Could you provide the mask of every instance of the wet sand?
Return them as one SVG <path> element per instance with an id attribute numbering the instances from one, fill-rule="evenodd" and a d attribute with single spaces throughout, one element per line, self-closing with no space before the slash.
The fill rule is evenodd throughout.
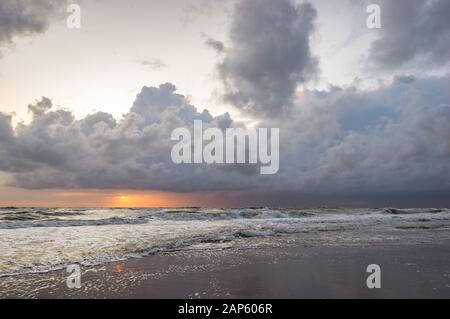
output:
<path id="1" fill-rule="evenodd" d="M 25 275 L 0 278 L 0 298 L 184 298 L 450 298 L 450 243 L 439 244 L 343 246 L 302 246 L 278 248 L 242 249 L 206 249 L 171 252 L 94 267 L 82 267 L 82 287 L 78 289 L 69 289 L 66 284 L 67 272 L 57 271 L 43 274 Z M 366 285 L 366 269 L 369 264 L 378 264 L 381 268 L 381 289 L 368 289 Z"/>

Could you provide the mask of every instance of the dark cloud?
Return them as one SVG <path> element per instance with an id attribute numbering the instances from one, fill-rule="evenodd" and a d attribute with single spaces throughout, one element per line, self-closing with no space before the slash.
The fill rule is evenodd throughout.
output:
<path id="1" fill-rule="evenodd" d="M 376 67 L 381 67 L 387 69 L 395 69 L 404 66 L 410 66 L 422 69 L 432 67 L 442 67 L 450 61 L 450 1 L 446 0 L 434 0 L 430 1 L 418 0 L 381 0 L 380 3 L 382 11 L 382 25 L 379 38 L 372 43 L 369 55 L 369 62 Z"/>
<path id="2" fill-rule="evenodd" d="M 12 43 L 15 37 L 22 36 L 27 36 L 42 33 L 46 31 L 51 17 L 57 13 L 66 2 L 61 0 L 2 0 L 0 3 L 0 47 Z"/>
<path id="3" fill-rule="evenodd" d="M 276 1 L 268 0 L 246 0 L 237 3 L 233 15 L 230 33 L 230 47 L 225 50 L 225 58 L 218 66 L 218 71 L 227 91 L 224 97 L 235 106 L 254 115 L 265 116 L 273 116 L 281 113 L 290 106 L 297 86 L 312 78 L 315 74 L 317 69 L 317 61 L 313 56 L 310 49 L 310 39 L 314 31 L 314 23 L 317 13 L 313 6 L 309 3 L 296 5 L 287 0 Z"/>
<path id="4" fill-rule="evenodd" d="M 288 202 L 296 202 L 296 198 L 304 198 L 307 202 L 334 199 L 362 199 L 366 202 L 384 202 L 388 199 L 403 198 L 405 203 L 409 193 L 420 199 L 450 198 L 450 139 L 450 92 L 444 88 L 450 84 L 450 76 L 402 81 L 394 80 L 392 84 L 368 91 L 354 88 L 340 89 L 334 88 L 328 92 L 305 91 L 295 105 L 295 115 L 288 120 L 282 119 L 272 119 L 260 124 L 264 126 L 280 126 L 281 137 L 280 171 L 268 194 L 279 193 L 291 194 Z"/>
<path id="5" fill-rule="evenodd" d="M 194 119 L 202 119 L 205 127 L 212 126 L 224 129 L 233 126 L 234 122 L 227 113 L 217 117 L 211 116 L 207 110 L 200 112 L 182 95 L 177 94 L 174 84 L 166 83 L 156 87 L 144 87 L 137 96 L 132 108 L 120 121 L 116 121 L 109 113 L 97 112 L 77 121 L 70 111 L 54 110 L 51 101 L 45 97 L 28 107 L 33 114 L 32 121 L 28 124 L 21 124 L 13 131 L 10 117 L 0 113 L 0 170 L 10 173 L 9 185 L 30 189 L 53 188 L 107 188 L 156 189 L 176 191 L 227 189 L 238 189 L 255 181 L 244 181 L 241 170 L 219 169 L 205 165 L 196 166 L 194 170 L 191 165 L 174 165 L 171 159 L 171 149 L 174 143 L 170 139 L 172 131 L 178 127 L 192 128 Z"/>
<path id="6" fill-rule="evenodd" d="M 275 205 L 327 202 L 342 199 L 363 200 L 367 203 L 385 202 L 388 198 L 405 199 L 411 193 L 417 199 L 445 200 L 450 193 L 450 92 L 446 89 L 450 83 L 450 76 L 421 79 L 398 75 L 392 83 L 370 91 L 335 87 L 327 91 L 305 91 L 292 103 L 293 113 L 289 121 L 275 117 L 262 121 L 260 127 L 280 127 L 280 171 L 277 175 L 261 176 L 256 165 L 174 165 L 170 157 L 173 142 L 169 139 L 173 129 L 179 127 L 192 128 L 194 119 L 203 119 L 204 125 L 224 128 L 243 125 L 233 121 L 228 114 L 215 117 L 205 110 L 200 113 L 170 82 L 157 87 L 143 87 L 130 112 L 117 121 L 107 113 L 95 113 L 77 121 L 69 111 L 49 109 L 49 100 L 44 98 L 29 107 L 36 111 L 30 124 L 21 124 L 14 130 L 9 116 L 0 114 L 0 170 L 8 173 L 10 185 L 31 189 L 52 188 L 76 188 L 143 189 L 177 191 L 219 191 L 232 192 L 246 203 L 246 193 L 254 204 L 268 203 Z"/>

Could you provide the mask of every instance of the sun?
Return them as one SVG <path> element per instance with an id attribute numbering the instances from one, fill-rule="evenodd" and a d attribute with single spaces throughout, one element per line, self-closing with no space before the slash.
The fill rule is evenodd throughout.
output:
<path id="1" fill-rule="evenodd" d="M 133 197 L 131 196 L 119 194 L 114 197 L 114 206 L 120 207 L 124 207 L 133 206 Z"/>

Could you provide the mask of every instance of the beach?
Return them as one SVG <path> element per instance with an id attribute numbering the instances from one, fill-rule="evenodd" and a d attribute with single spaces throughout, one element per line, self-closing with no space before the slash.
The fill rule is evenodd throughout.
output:
<path id="1" fill-rule="evenodd" d="M 198 244 L 182 250 L 168 251 L 141 258 L 136 258 L 94 266 L 82 266 L 81 289 L 68 289 L 66 282 L 68 275 L 63 269 L 44 273 L 0 277 L 0 298 L 125 298 L 155 299 L 168 298 L 199 299 L 220 298 L 363 298 L 450 298 L 450 240 L 434 243 L 436 236 L 448 237 L 447 229 L 430 232 L 430 230 L 402 230 L 401 236 L 395 237 L 388 232 L 381 235 L 387 240 L 374 241 L 371 233 L 367 234 L 358 242 L 350 241 L 344 232 L 340 240 L 326 243 L 321 235 L 296 234 L 278 237 L 252 238 L 241 238 L 231 242 Z M 381 269 L 381 289 L 369 289 L 366 284 L 367 273 L 366 269 L 369 264 L 378 264 Z M 421 238 L 413 242 L 411 238 Z"/>

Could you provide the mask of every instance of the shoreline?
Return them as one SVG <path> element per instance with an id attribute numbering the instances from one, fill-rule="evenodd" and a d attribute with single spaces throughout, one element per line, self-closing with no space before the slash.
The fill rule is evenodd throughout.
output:
<path id="1" fill-rule="evenodd" d="M 450 298 L 450 246 L 448 242 L 436 244 L 427 243 L 406 245 L 398 244 L 314 246 L 294 244 L 290 247 L 268 247 L 236 249 L 232 247 L 184 250 L 160 253 L 146 257 L 105 264 L 100 266 L 82 267 L 81 289 L 68 289 L 66 283 L 68 273 L 62 270 L 39 274 L 18 275 L 0 278 L 0 298 L 73 298 L 77 299 L 92 298 L 96 299 L 113 298 L 163 299 L 168 298 L 194 299 L 201 298 L 247 298 L 252 299 L 265 298 L 272 299 L 285 298 L 290 299 L 307 298 Z M 368 289 L 366 285 L 367 276 L 366 267 L 370 264 L 379 264 L 381 268 L 381 289 Z"/>

